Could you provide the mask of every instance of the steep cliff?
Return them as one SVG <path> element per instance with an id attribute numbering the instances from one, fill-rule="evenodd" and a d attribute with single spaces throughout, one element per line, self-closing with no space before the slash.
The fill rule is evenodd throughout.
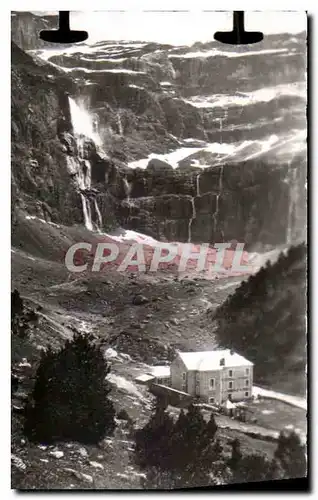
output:
<path id="1" fill-rule="evenodd" d="M 13 43 L 12 62 L 12 144 L 13 202 L 23 210 L 53 221 L 74 224 L 84 223 L 88 229 L 106 230 L 119 226 L 142 231 L 159 239 L 200 242 L 239 240 L 250 246 L 277 245 L 303 239 L 305 234 L 306 164 L 304 140 L 305 109 L 301 77 L 305 69 L 304 36 L 283 38 L 269 37 L 256 51 L 249 47 L 235 54 L 232 49 L 223 55 L 215 44 L 196 44 L 191 48 L 139 42 L 101 42 L 95 45 L 45 50 L 34 41 L 34 34 L 47 19 L 22 12 L 13 16 L 13 38 L 28 51 L 27 55 Z M 75 130 L 70 108 L 70 101 L 96 131 L 96 137 L 84 130 Z M 266 93 L 259 88 L 258 71 L 265 66 L 269 69 L 265 77 Z M 281 72 L 282 57 L 287 65 Z M 24 31 L 24 24 L 34 27 Z M 274 53 L 269 59 L 267 51 Z"/>

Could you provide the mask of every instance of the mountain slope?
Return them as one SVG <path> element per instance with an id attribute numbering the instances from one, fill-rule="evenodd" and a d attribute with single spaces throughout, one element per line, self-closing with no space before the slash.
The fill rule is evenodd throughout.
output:
<path id="1" fill-rule="evenodd" d="M 235 291 L 217 310 L 214 316 L 217 326 L 217 335 L 221 344 L 228 347 L 232 347 L 255 363 L 255 379 L 257 383 L 269 385 L 291 393 L 303 393 L 305 388 L 306 346 L 306 251 L 304 244 L 295 247 L 291 247 L 286 255 L 281 254 L 277 262 L 273 264 L 269 263 L 256 274 L 245 281 Z"/>
<path id="2" fill-rule="evenodd" d="M 96 223 L 95 204 L 97 200 L 103 223 L 99 229 L 121 226 L 143 232 L 161 240 L 204 242 L 226 241 L 235 239 L 248 245 L 273 246 L 304 239 L 306 161 L 302 143 L 305 109 L 302 92 L 294 78 L 303 71 L 302 36 L 287 44 L 289 67 L 282 84 L 269 89 L 265 97 L 253 80 L 246 88 L 246 71 L 251 67 L 256 68 L 267 53 L 263 46 L 255 52 L 239 53 L 239 57 L 219 56 L 217 47 L 206 44 L 192 50 L 138 42 L 102 42 L 93 46 L 78 45 L 71 52 L 64 48 L 23 52 L 13 43 L 12 58 L 12 140 L 13 201 L 26 211 L 57 223 L 83 223 L 85 217 L 82 206 L 84 196 Z M 84 118 L 94 117 L 105 154 L 102 159 L 90 137 L 85 138 L 84 158 L 79 158 L 76 133 L 71 119 L 68 95 L 84 110 Z M 73 182 L 74 168 L 79 177 L 85 177 L 86 162 L 90 163 L 90 189 L 82 192 Z M 266 42 L 276 53 L 270 65 L 275 63 L 275 80 L 282 58 L 274 38 Z M 205 94 L 198 95 L 204 79 Z M 240 75 L 235 91 L 234 84 L 236 74 Z M 221 79 L 230 86 L 224 91 Z M 274 209 L 280 216 L 271 218 Z"/>

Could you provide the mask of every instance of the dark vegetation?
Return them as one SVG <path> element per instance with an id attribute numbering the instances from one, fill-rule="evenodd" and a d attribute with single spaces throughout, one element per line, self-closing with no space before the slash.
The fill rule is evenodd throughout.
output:
<path id="1" fill-rule="evenodd" d="M 135 458 L 137 463 L 146 475 L 143 487 L 151 489 L 164 489 L 196 487 L 229 483 L 235 483 L 304 477 L 306 473 L 306 457 L 305 448 L 295 432 L 282 431 L 279 437 L 277 448 L 273 460 L 262 454 L 255 453 L 246 455 L 242 453 L 239 439 L 234 439 L 231 443 L 231 453 L 226 452 L 217 435 L 217 427 L 212 413 L 208 423 L 204 418 L 197 407 L 191 405 L 186 413 L 181 411 L 176 422 L 164 410 L 160 405 L 156 407 L 152 416 L 144 428 L 136 432 Z"/>
<path id="2" fill-rule="evenodd" d="M 23 301 L 17 289 L 15 289 L 11 294 L 11 331 L 13 335 L 18 337 L 22 339 L 26 339 L 30 335 L 32 327 L 38 323 L 38 317 L 35 311 L 31 309 L 27 309 L 24 305 Z"/>
<path id="3" fill-rule="evenodd" d="M 306 250 L 305 243 L 291 247 L 286 255 L 281 253 L 276 263 L 272 264 L 268 262 L 257 274 L 250 276 L 248 280 L 243 282 L 236 290 L 217 310 L 214 317 L 217 323 L 217 331 L 220 343 L 223 347 L 231 347 L 255 363 L 255 380 L 260 383 L 273 385 L 273 374 L 277 380 L 289 378 L 291 392 L 303 392 L 305 381 L 304 375 L 306 363 Z"/>
<path id="4" fill-rule="evenodd" d="M 69 440 L 78 441 L 84 443 L 97 443 L 107 434 L 111 434 L 115 427 L 114 417 L 115 411 L 111 402 L 108 398 L 110 388 L 105 379 L 110 370 L 98 346 L 94 344 L 92 337 L 75 333 L 73 340 L 67 340 L 64 347 L 55 352 L 51 348 L 43 353 L 37 372 L 33 390 L 26 406 L 25 417 L 25 433 L 29 439 L 46 443 Z"/>

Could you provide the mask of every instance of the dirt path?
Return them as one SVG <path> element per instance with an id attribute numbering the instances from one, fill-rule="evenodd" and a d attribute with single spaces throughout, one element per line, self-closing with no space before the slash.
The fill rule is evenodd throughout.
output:
<path id="1" fill-rule="evenodd" d="M 296 396 L 285 394 L 255 386 L 253 386 L 253 395 L 256 396 L 258 395 L 264 398 L 276 399 L 305 410 L 307 410 L 307 403 L 306 399 Z"/>
<path id="2" fill-rule="evenodd" d="M 215 419 L 217 424 L 219 428 L 236 430 L 243 433 L 250 435 L 257 434 L 263 437 L 266 437 L 274 439 L 278 439 L 279 431 L 277 431 L 263 427 L 259 426 L 259 425 L 243 423 L 236 420 L 234 420 L 229 417 L 222 415 L 215 415 Z"/>

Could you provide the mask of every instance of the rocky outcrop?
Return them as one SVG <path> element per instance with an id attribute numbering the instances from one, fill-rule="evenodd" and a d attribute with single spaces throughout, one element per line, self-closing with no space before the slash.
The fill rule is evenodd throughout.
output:
<path id="1" fill-rule="evenodd" d="M 191 242 L 220 242 L 235 239 L 251 246 L 256 242 L 266 245 L 275 245 L 285 243 L 290 222 L 288 222 L 291 201 L 289 180 L 290 168 L 298 176 L 294 183 L 298 187 L 304 180 L 305 165 L 296 160 L 292 165 L 270 165 L 264 162 L 248 161 L 243 163 L 212 167 L 201 171 L 194 169 L 185 173 L 165 166 L 158 162 L 158 169 L 154 168 L 152 162 L 145 171 L 138 169 L 131 171 L 128 176 L 131 187 L 130 202 L 120 206 L 121 223 L 132 229 L 138 229 L 164 240 L 189 241 L 189 225 L 191 221 Z M 293 224 L 293 239 L 301 239 L 305 225 L 305 214 L 299 214 Z M 297 206 L 305 206 L 304 190 L 302 190 L 301 197 Z M 269 215 L 275 213 L 275 217 Z"/>
<path id="2" fill-rule="evenodd" d="M 55 44 L 45 42 L 39 38 L 39 32 L 42 30 L 57 29 L 58 25 L 58 16 L 41 16 L 25 11 L 13 11 L 11 14 L 11 25 L 12 39 L 17 45 L 25 50 L 31 50 L 39 48 L 43 48 L 54 47 Z"/>

